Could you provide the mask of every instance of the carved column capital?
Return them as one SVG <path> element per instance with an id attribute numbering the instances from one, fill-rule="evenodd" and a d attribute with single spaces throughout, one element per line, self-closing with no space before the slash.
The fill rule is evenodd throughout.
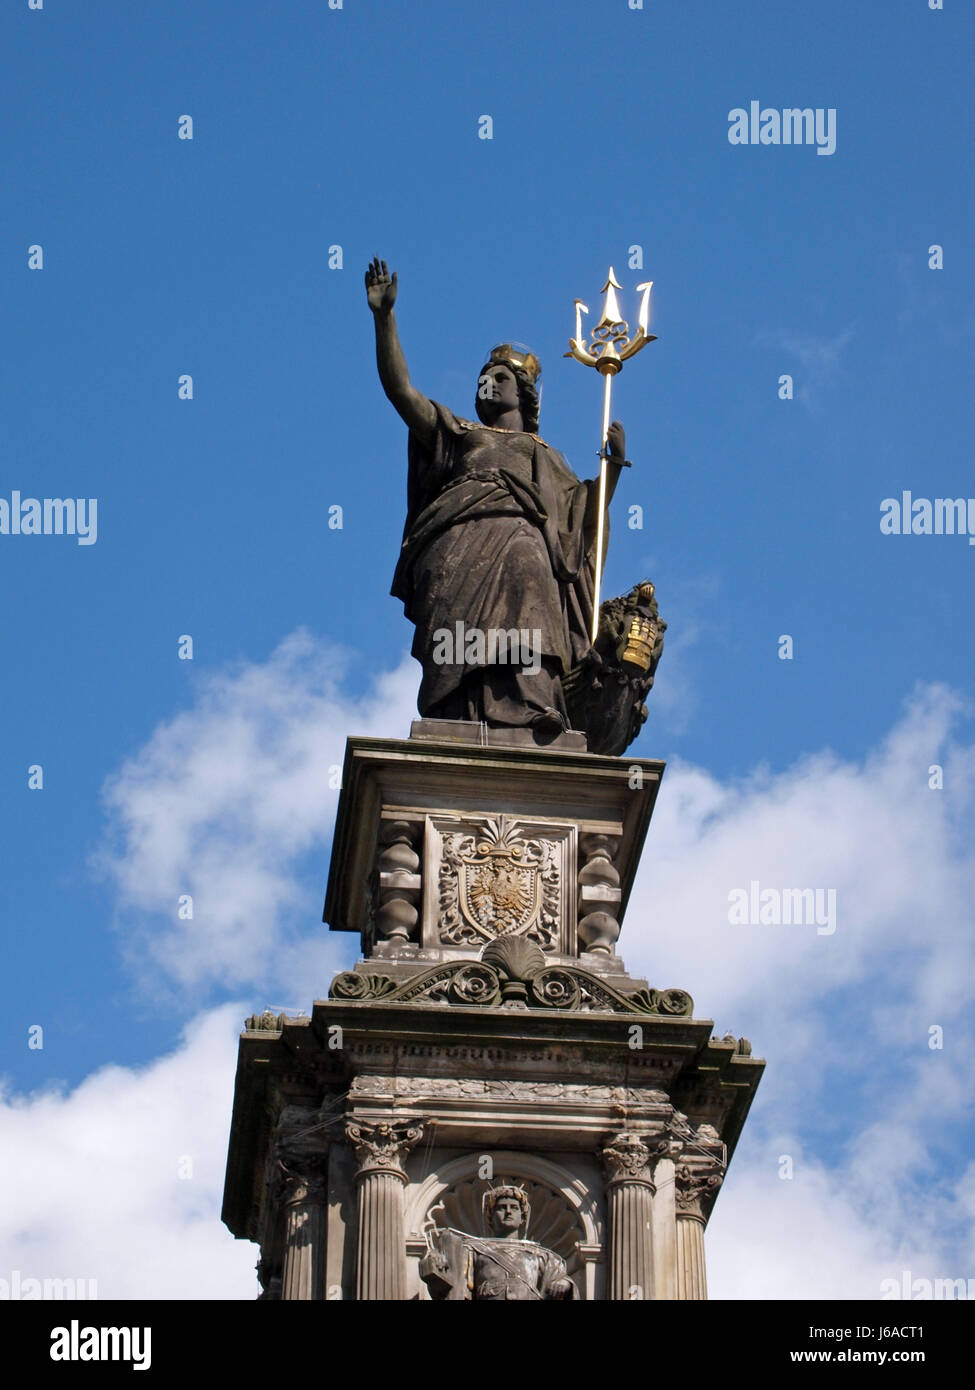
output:
<path id="1" fill-rule="evenodd" d="M 675 1168 L 675 1198 L 678 1217 L 683 1217 L 705 1221 L 705 1210 L 709 1209 L 722 1183 L 726 1166 L 724 1159 L 716 1153 L 685 1151 Z"/>
<path id="2" fill-rule="evenodd" d="M 277 1145 L 272 1180 L 272 1198 L 277 1205 L 290 1206 L 324 1202 L 327 1189 L 327 1152 L 312 1154 L 295 1152 L 286 1145 Z"/>
<path id="3" fill-rule="evenodd" d="M 405 1184 L 407 1180 L 402 1164 L 410 1150 L 423 1136 L 423 1123 L 415 1120 L 370 1123 L 350 1120 L 346 1122 L 346 1135 L 355 1152 L 357 1160 L 357 1181 L 373 1173 L 385 1173 L 393 1175 Z"/>
<path id="4" fill-rule="evenodd" d="M 650 1137 L 630 1131 L 625 1131 L 616 1135 L 602 1150 L 600 1155 L 610 1187 L 618 1183 L 643 1184 L 653 1191 L 652 1166 L 655 1156 L 656 1145 Z"/>

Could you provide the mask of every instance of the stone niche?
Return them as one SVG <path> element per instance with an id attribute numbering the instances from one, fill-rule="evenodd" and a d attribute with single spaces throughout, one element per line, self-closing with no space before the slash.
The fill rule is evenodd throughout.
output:
<path id="1" fill-rule="evenodd" d="M 410 740 L 349 739 L 325 907 L 330 928 L 359 934 L 363 959 L 337 976 L 306 1018 L 266 1013 L 249 1018 L 241 1036 L 223 1218 L 234 1234 L 261 1246 L 258 1269 L 265 1299 L 428 1300 L 423 1264 L 441 1239 L 484 1236 L 482 1207 L 492 1187 L 515 1185 L 531 1205 L 528 1238 L 558 1256 L 582 1301 L 705 1298 L 704 1230 L 764 1067 L 744 1039 L 714 1038 L 711 1020 L 695 1018 L 690 993 L 629 976 L 616 948 L 664 765 L 660 761 L 589 756 L 573 734 L 536 748 L 529 739 L 462 725 L 445 728 L 419 721 Z"/>

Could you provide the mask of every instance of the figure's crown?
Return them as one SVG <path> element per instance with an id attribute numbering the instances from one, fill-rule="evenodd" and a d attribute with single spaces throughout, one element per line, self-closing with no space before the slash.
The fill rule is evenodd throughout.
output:
<path id="1" fill-rule="evenodd" d="M 520 368 L 525 371 L 534 385 L 541 374 L 541 366 L 537 357 L 524 344 L 507 343 L 496 346 L 491 350 L 488 362 L 503 362 Z"/>

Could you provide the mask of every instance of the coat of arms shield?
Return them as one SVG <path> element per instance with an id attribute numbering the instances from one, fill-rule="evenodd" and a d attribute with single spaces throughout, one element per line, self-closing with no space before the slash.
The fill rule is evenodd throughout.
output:
<path id="1" fill-rule="evenodd" d="M 482 933 L 490 937 L 521 934 L 530 930 L 537 920 L 542 902 L 540 866 L 526 853 L 527 847 L 516 840 L 516 825 L 488 821 L 484 837 L 477 840 L 472 852 L 462 856 L 457 864 L 461 907 L 464 917 Z"/>

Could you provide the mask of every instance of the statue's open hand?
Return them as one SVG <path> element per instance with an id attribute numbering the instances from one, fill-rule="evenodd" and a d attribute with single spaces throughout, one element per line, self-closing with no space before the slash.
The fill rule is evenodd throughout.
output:
<path id="1" fill-rule="evenodd" d="M 617 420 L 611 423 L 607 432 L 607 453 L 623 462 L 625 458 L 625 430 L 621 423 Z"/>
<path id="2" fill-rule="evenodd" d="M 394 307 L 397 291 L 397 275 L 395 271 L 390 275 L 386 262 L 375 257 L 365 273 L 365 281 L 369 306 L 374 313 L 382 312 L 387 313 Z"/>

